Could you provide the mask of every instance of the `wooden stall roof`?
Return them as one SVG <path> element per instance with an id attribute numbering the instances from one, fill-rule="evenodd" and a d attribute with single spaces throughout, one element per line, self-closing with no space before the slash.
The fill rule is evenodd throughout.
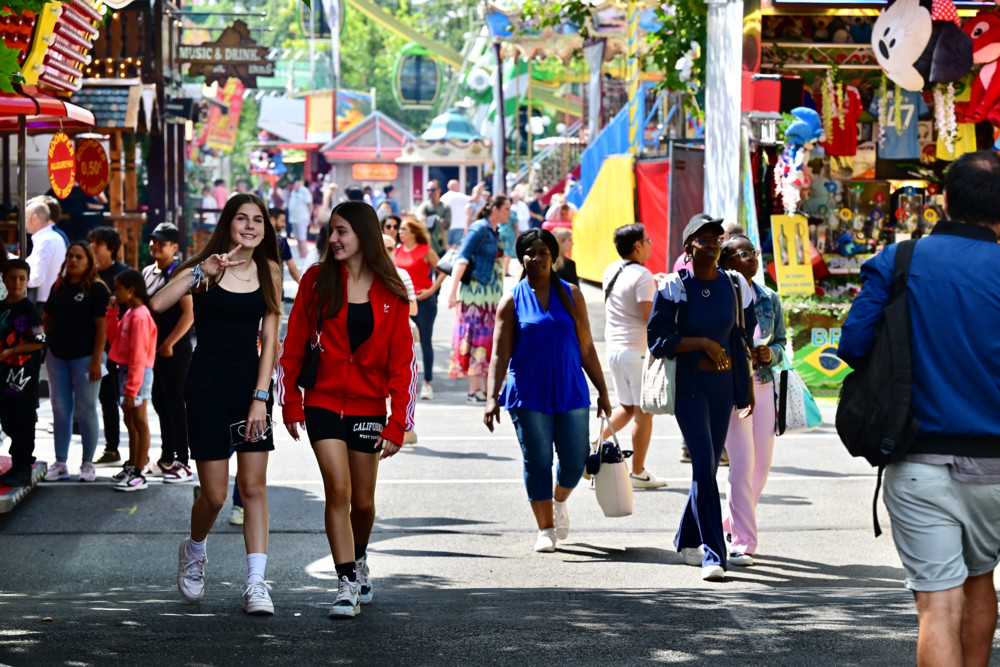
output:
<path id="1" fill-rule="evenodd" d="M 96 120 L 95 131 L 111 131 L 150 132 L 158 117 L 158 109 L 156 101 L 155 91 L 151 91 L 138 79 L 107 80 L 103 79 L 85 79 L 80 90 L 72 95 L 73 102 L 93 112 Z"/>

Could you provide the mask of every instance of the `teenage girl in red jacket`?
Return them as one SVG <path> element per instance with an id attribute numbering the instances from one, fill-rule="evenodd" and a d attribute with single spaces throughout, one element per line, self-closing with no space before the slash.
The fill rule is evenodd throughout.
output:
<path id="1" fill-rule="evenodd" d="M 375 517 L 374 497 L 378 462 L 397 453 L 405 431 L 412 429 L 417 387 L 417 372 L 408 312 L 409 304 L 406 290 L 383 244 L 382 231 L 373 208 L 364 202 L 347 201 L 334 208 L 329 225 L 329 243 L 319 264 L 308 269 L 301 279 L 279 360 L 277 397 L 288 432 L 298 441 L 300 428 L 305 427 L 323 476 L 326 498 L 326 529 L 339 581 L 339 593 L 329 613 L 330 617 L 354 617 L 359 611 L 359 604 L 372 600 L 372 589 L 365 551 Z M 320 324 L 320 360 L 316 384 L 302 393 L 296 382 L 305 362 L 307 344 L 316 336 L 317 320 Z M 386 397 L 391 399 L 391 414 L 386 418 Z"/>

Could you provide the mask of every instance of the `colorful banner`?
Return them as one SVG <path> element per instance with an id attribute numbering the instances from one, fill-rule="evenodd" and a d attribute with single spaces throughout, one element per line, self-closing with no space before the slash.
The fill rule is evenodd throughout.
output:
<path id="1" fill-rule="evenodd" d="M 108 184 L 109 176 L 109 160 L 102 144 L 97 139 L 88 138 L 79 141 L 76 148 L 76 180 L 82 191 L 89 196 L 97 196 L 102 193 Z"/>
<path id="2" fill-rule="evenodd" d="M 815 293 L 815 288 L 809 239 L 807 218 L 801 215 L 775 215 L 771 217 L 772 225 L 772 236 L 779 291 L 780 295 L 811 295 Z"/>
<path id="3" fill-rule="evenodd" d="M 243 101 L 244 85 L 239 79 L 229 78 L 224 88 L 220 89 L 217 97 L 221 103 L 228 108 L 228 114 L 223 115 L 218 107 L 214 105 L 210 113 L 205 142 L 205 146 L 227 152 L 233 151 Z"/>
<path id="4" fill-rule="evenodd" d="M 794 309 L 788 313 L 788 334 L 794 350 L 794 358 L 793 365 L 809 388 L 814 391 L 836 391 L 851 369 L 837 355 L 843 321 L 846 317 L 848 308 L 830 308 L 822 309 Z"/>
<path id="5" fill-rule="evenodd" d="M 327 91 L 306 95 L 306 142 L 330 141 L 332 126 L 332 92 Z M 337 95 L 337 135 L 344 133 L 366 118 L 371 112 L 371 95 L 340 89 Z"/>
<path id="6" fill-rule="evenodd" d="M 74 157 L 74 147 L 69 137 L 64 132 L 58 132 L 52 138 L 48 151 L 48 171 L 49 181 L 56 198 L 63 199 L 68 197 L 72 189 L 75 179 L 76 163 Z"/>

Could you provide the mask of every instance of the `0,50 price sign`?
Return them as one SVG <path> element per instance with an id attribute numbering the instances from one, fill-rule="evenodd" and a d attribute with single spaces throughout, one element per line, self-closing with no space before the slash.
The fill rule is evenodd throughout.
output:
<path id="1" fill-rule="evenodd" d="M 90 196 L 96 196 L 103 192 L 107 186 L 109 178 L 109 163 L 107 155 L 102 144 L 96 139 L 88 138 L 78 141 L 76 151 L 76 182 L 84 193 Z"/>

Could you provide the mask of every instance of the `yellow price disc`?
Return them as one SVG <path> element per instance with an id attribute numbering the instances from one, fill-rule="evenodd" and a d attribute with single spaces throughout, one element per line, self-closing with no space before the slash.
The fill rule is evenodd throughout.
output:
<path id="1" fill-rule="evenodd" d="M 853 215 L 852 211 L 848 208 L 842 208 L 839 212 L 839 216 L 844 222 L 851 220 Z"/>
<path id="2" fill-rule="evenodd" d="M 933 223 L 937 222 L 938 216 L 936 210 L 932 208 L 929 208 L 924 211 L 924 217 L 928 222 Z"/>

